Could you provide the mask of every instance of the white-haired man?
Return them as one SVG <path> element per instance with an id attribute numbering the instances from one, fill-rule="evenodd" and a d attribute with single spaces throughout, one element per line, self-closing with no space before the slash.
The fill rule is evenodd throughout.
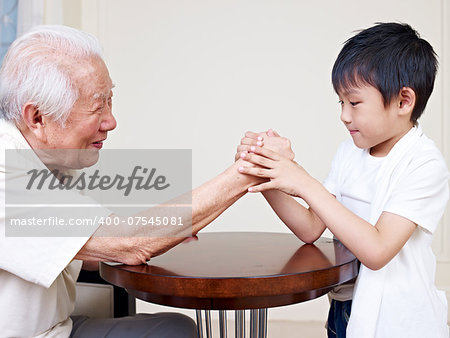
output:
<path id="1" fill-rule="evenodd" d="M 116 121 L 112 114 L 111 104 L 113 84 L 101 55 L 101 50 L 96 39 L 90 35 L 65 26 L 40 26 L 16 40 L 11 46 L 4 60 L 0 73 L 0 142 L 2 149 L 0 186 L 2 202 L 5 206 L 5 149 L 42 149 L 78 149 L 98 152 L 107 138 L 107 134 L 116 127 Z M 42 337 L 84 337 L 123 336 L 123 331 L 140 337 L 149 336 L 191 337 L 196 335 L 195 326 L 190 318 L 177 314 L 136 316 L 132 321 L 112 319 L 102 321 L 84 320 L 73 325 L 70 315 L 73 310 L 75 293 L 74 285 L 81 267 L 81 261 L 114 261 L 129 264 L 142 264 L 154 256 L 164 252 L 184 240 L 184 236 L 135 236 L 107 238 L 102 236 L 86 237 L 5 237 L 5 213 L 1 210 L 0 265 L 0 335 L 11 337 L 37 336 Z M 238 173 L 236 169 L 239 164 L 235 163 L 221 174 L 192 191 L 192 217 L 188 225 L 193 227 L 190 233 L 195 234 L 218 216 L 228 207 L 242 196 L 255 181 Z M 112 217 L 107 209 L 100 209 L 100 216 Z"/>

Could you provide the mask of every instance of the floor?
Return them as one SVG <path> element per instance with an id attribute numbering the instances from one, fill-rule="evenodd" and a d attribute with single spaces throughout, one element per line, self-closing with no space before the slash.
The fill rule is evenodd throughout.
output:
<path id="1" fill-rule="evenodd" d="M 268 327 L 268 333 L 267 337 L 280 338 L 302 337 L 307 338 L 327 338 L 326 330 L 323 322 L 304 322 L 272 321 Z"/>
<path id="2" fill-rule="evenodd" d="M 272 321 L 269 322 L 267 336 L 269 338 L 292 338 L 296 337 L 309 338 L 325 338 L 327 337 L 323 322 L 305 322 L 283 321 Z M 228 320 L 227 331 L 227 338 L 235 338 L 234 325 L 234 320 Z M 212 320 L 213 337 L 219 337 L 219 326 L 218 321 Z M 245 337 L 249 337 L 249 326 L 247 321 L 246 326 L 247 332 Z M 206 333 L 204 333 L 204 337 L 206 337 Z"/>

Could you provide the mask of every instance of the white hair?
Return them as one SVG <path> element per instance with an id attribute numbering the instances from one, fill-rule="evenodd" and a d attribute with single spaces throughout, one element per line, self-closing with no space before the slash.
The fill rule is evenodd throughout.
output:
<path id="1" fill-rule="evenodd" d="M 30 102 L 43 114 L 59 122 L 63 125 L 79 95 L 79 91 L 74 84 L 65 65 L 77 59 L 95 56 L 102 58 L 102 51 L 98 40 L 90 34 L 66 26 L 56 25 L 41 25 L 34 28 L 14 41 L 7 52 L 0 71 L 0 118 L 12 121 L 19 125 L 22 120 L 22 108 L 26 103 Z"/>

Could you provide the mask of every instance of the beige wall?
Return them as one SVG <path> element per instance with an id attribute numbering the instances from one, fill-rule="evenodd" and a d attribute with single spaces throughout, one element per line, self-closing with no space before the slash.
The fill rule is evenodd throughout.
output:
<path id="1" fill-rule="evenodd" d="M 155 1 L 141 0 L 63 0 L 63 23 L 92 32 L 100 39 L 105 51 L 105 57 L 115 84 L 114 110 L 119 126 L 109 137 L 107 148 L 193 148 L 193 180 L 195 186 L 214 176 L 232 162 L 236 145 L 246 130 L 260 131 L 273 128 L 291 139 L 297 160 L 319 180 L 325 177 L 337 145 L 348 136 L 339 120 L 339 105 L 330 83 L 331 67 L 343 43 L 355 30 L 367 27 L 378 21 L 397 21 L 410 23 L 433 45 L 440 58 L 441 66 L 435 89 L 422 121 L 425 132 L 434 139 L 450 163 L 449 132 L 450 84 L 450 9 L 446 0 L 361 1 L 357 0 L 287 1 L 225 0 L 219 1 L 197 0 L 190 1 L 174 0 Z M 206 231 L 288 231 L 259 195 L 244 197 L 208 227 Z M 444 222 L 436 233 L 434 248 L 438 258 L 437 283 L 450 294 L 450 216 L 448 211 Z M 271 310 L 270 319 L 323 320 L 328 302 L 322 298 L 312 302 Z M 152 312 L 156 307 L 140 303 L 138 309 Z M 56 0 L 46 0 L 49 9 Z"/>

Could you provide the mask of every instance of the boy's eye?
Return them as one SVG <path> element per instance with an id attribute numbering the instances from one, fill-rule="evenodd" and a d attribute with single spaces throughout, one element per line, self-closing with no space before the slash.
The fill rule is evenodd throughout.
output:
<path id="1" fill-rule="evenodd" d="M 359 104 L 361 102 L 359 101 L 355 102 L 349 101 L 349 102 L 351 106 L 355 106 Z M 338 102 L 341 106 L 344 105 L 344 101 L 343 100 L 339 100 Z"/>

